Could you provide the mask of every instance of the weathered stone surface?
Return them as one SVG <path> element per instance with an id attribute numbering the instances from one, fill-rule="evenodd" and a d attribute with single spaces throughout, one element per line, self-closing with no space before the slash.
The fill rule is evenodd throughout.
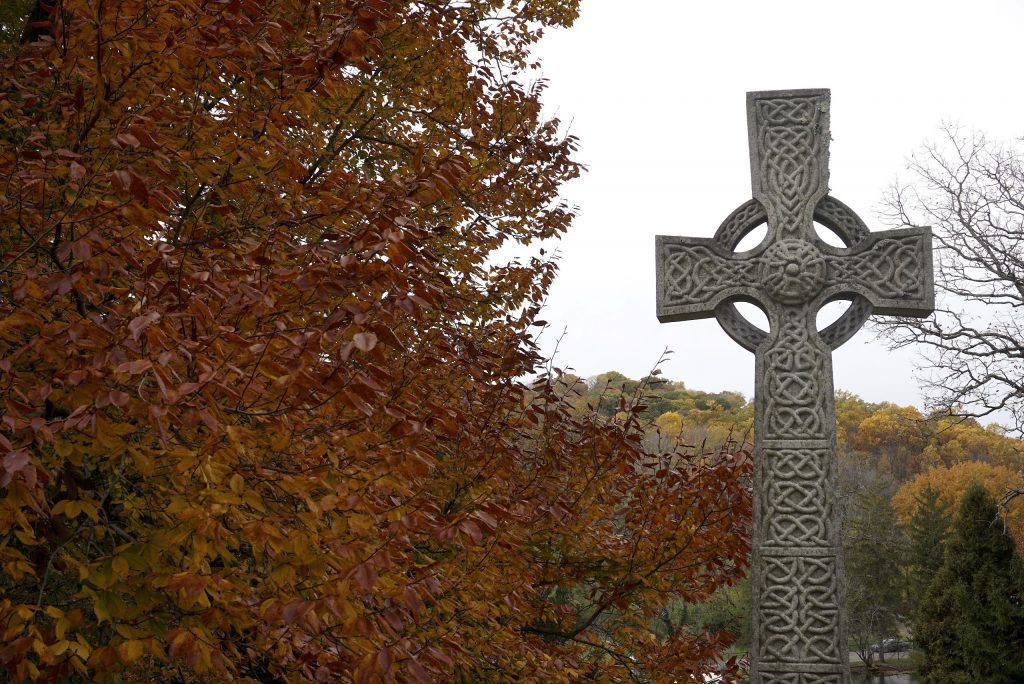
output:
<path id="1" fill-rule="evenodd" d="M 752 682 L 761 683 L 849 682 L 837 476 L 831 351 L 849 339 L 871 314 L 927 316 L 934 304 L 930 229 L 917 228 L 871 233 L 853 211 L 828 195 L 829 90 L 748 92 L 747 102 L 753 199 L 732 212 L 711 239 L 660 236 L 656 237 L 657 314 L 661 323 L 714 316 L 734 341 L 755 353 L 755 478 L 754 493 Z M 816 329 L 816 312 L 827 302 L 846 297 L 854 302 L 839 320 L 821 332 Z M 755 302 L 768 314 L 770 333 L 752 326 L 735 310 L 735 301 Z M 767 238 L 755 249 L 741 254 L 733 251 L 746 234 L 767 221 Z M 847 247 L 830 247 L 816 236 L 813 220 L 833 230 Z"/>

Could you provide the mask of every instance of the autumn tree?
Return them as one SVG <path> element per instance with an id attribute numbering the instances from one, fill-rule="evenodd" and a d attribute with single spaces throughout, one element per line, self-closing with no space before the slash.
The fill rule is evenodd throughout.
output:
<path id="1" fill-rule="evenodd" d="M 951 466 L 964 461 L 979 461 L 1007 467 L 1013 470 L 1020 470 L 1024 464 L 1024 446 L 1021 441 L 1008 436 L 1005 429 L 997 425 L 983 427 L 974 418 L 939 415 L 933 417 L 930 437 L 922 455 L 923 464 L 930 466 L 937 465 Z"/>
<path id="2" fill-rule="evenodd" d="M 924 418 L 916 408 L 886 405 L 862 419 L 849 444 L 861 452 L 870 455 L 874 467 L 901 483 L 921 470 L 921 455 L 928 440 L 928 429 Z"/>
<path id="3" fill-rule="evenodd" d="M 998 500 L 1007 490 L 1024 487 L 1024 474 L 1003 466 L 996 466 L 981 462 L 967 461 L 948 467 L 933 467 L 913 478 L 905 484 L 893 495 L 892 504 L 901 524 L 906 525 L 911 519 L 917 507 L 917 500 L 925 490 L 930 489 L 939 493 L 936 504 L 947 515 L 954 514 L 964 493 L 975 483 L 982 485 L 990 495 Z M 1015 501 L 1005 513 L 1003 518 L 1008 531 L 1018 544 L 1018 548 L 1024 549 L 1024 507 Z"/>
<path id="4" fill-rule="evenodd" d="M 668 601 L 695 603 L 742 577 L 749 547 L 749 463 L 742 454 L 645 452 L 638 400 L 609 415 L 577 412 L 573 385 L 545 375 L 531 388 L 520 383 L 541 365 L 530 332 L 555 270 L 543 257 L 502 262 L 497 248 L 558 237 L 573 219 L 557 192 L 580 169 L 558 121 L 541 116 L 542 81 L 533 80 L 530 47 L 547 27 L 570 25 L 578 12 L 575 0 L 447 3 L 346 0 L 303 1 L 67 0 L 31 5 L 34 41 L 19 44 L 5 3 L 0 102 L 0 535 L 0 663 L 13 681 L 80 679 L 184 679 L 263 681 L 550 681 L 685 678 L 714 664 L 728 637 L 677 629 L 658 638 L 651 625 Z"/>
<path id="5" fill-rule="evenodd" d="M 837 441 L 841 454 L 848 455 L 853 448 L 851 441 L 856 438 L 861 422 L 878 410 L 878 405 L 867 402 L 855 394 L 842 390 L 838 390 L 835 397 L 837 432 Z"/>
<path id="6" fill-rule="evenodd" d="M 994 500 L 980 484 L 973 484 L 964 494 L 945 553 L 943 566 L 930 586 L 915 619 L 915 640 L 923 655 L 921 672 L 924 683 L 1010 684 L 1024 680 L 1024 562 L 1015 550 L 1013 540 L 996 524 L 997 510 Z"/>

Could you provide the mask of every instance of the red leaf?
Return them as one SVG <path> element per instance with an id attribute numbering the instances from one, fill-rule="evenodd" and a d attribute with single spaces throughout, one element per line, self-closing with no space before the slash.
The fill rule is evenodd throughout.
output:
<path id="1" fill-rule="evenodd" d="M 131 171 L 130 174 L 131 180 L 129 188 L 132 195 L 137 199 L 144 203 L 148 201 L 149 196 L 149 192 L 144 179 L 133 171 Z"/>
<path id="2" fill-rule="evenodd" d="M 20 451 L 12 451 L 6 455 L 2 462 L 3 471 L 0 475 L 0 486 L 5 486 L 9 484 L 17 472 L 24 472 L 26 480 L 30 487 L 35 485 L 35 469 L 29 465 L 30 461 L 28 455 Z"/>
<path id="3" fill-rule="evenodd" d="M 5 470 L 10 473 L 18 472 L 25 467 L 30 461 L 30 460 L 27 454 L 21 451 L 10 451 L 4 458 L 2 463 Z"/>
<path id="4" fill-rule="evenodd" d="M 142 146 L 148 149 L 153 150 L 159 149 L 161 146 L 142 126 L 135 124 L 130 127 L 129 130 Z"/>
<path id="5" fill-rule="evenodd" d="M 385 673 L 389 673 L 392 662 L 390 650 L 391 649 L 385 648 L 378 652 L 376 661 L 380 672 Z"/>
<path id="6" fill-rule="evenodd" d="M 129 194 L 132 181 L 131 175 L 125 170 L 118 170 L 111 173 L 111 182 L 114 189 L 121 194 Z"/>
<path id="7" fill-rule="evenodd" d="M 34 639 L 32 636 L 26 636 L 12 641 L 5 646 L 0 651 L 0 663 L 10 665 L 19 662 L 32 644 Z"/>
<path id="8" fill-rule="evenodd" d="M 91 247 L 88 241 L 84 239 L 80 239 L 71 243 L 71 251 L 75 258 L 81 261 L 87 261 L 92 255 Z"/>
<path id="9" fill-rule="evenodd" d="M 149 192 L 144 179 L 132 170 L 119 170 L 112 172 L 111 177 L 112 185 L 117 192 L 125 195 L 129 194 L 143 202 L 148 201 L 149 196 Z"/>
<path id="10" fill-rule="evenodd" d="M 482 532 L 479 526 L 476 522 L 469 520 L 464 520 L 459 523 L 459 528 L 469 536 L 470 536 L 473 541 L 478 544 L 482 542 L 483 536 Z"/>
<path id="11" fill-rule="evenodd" d="M 152 367 L 152 362 L 148 359 L 137 359 L 137 360 L 120 364 L 115 370 L 115 372 L 122 373 L 126 373 L 130 375 L 138 375 L 143 373 Z"/>
<path id="12" fill-rule="evenodd" d="M 482 522 L 489 528 L 493 530 L 497 525 L 497 520 L 493 516 L 486 512 L 481 510 L 477 510 L 471 515 Z"/>
<path id="13" fill-rule="evenodd" d="M 73 160 L 70 165 L 70 169 L 69 174 L 71 178 L 77 181 L 81 180 L 85 177 L 86 173 L 85 167 L 78 163 Z"/>
<path id="14" fill-rule="evenodd" d="M 292 624 L 308 612 L 314 605 L 312 601 L 294 601 L 286 606 L 282 613 L 282 619 L 285 624 Z"/>

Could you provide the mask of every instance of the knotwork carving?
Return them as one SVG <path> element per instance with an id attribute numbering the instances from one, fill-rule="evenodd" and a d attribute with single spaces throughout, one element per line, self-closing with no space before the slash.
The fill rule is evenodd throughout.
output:
<path id="1" fill-rule="evenodd" d="M 724 258 L 709 248 L 703 246 L 669 245 L 666 249 L 666 278 L 667 288 L 663 295 L 666 302 L 675 305 L 687 305 L 704 302 L 713 299 L 718 293 L 732 289 L 744 287 L 755 281 L 757 270 L 757 262 L 730 260 Z"/>
<path id="2" fill-rule="evenodd" d="M 762 556 L 763 563 L 758 594 L 760 598 L 759 660 L 764 661 L 806 663 L 825 665 L 841 663 L 847 654 L 844 646 L 840 647 L 838 638 L 840 613 L 839 609 L 836 560 L 834 556 Z"/>
<path id="3" fill-rule="evenodd" d="M 751 199 L 734 210 L 721 224 L 714 237 L 714 241 L 733 252 L 742 239 L 755 228 L 767 221 L 767 216 L 762 204 L 755 199 Z"/>
<path id="4" fill-rule="evenodd" d="M 834 481 L 834 466 L 828 449 L 782 448 L 778 449 L 766 449 L 761 453 L 758 466 L 762 469 L 761 480 L 766 496 L 759 498 L 758 503 L 761 508 L 760 523 L 762 527 L 760 538 L 765 546 L 794 547 L 827 547 L 833 538 L 833 501 L 834 493 L 827 484 Z"/>
<path id="5" fill-rule="evenodd" d="M 758 684 L 842 684 L 843 680 L 841 674 L 798 673 L 784 674 L 771 672 L 761 673 Z"/>
<path id="6" fill-rule="evenodd" d="M 811 342 L 806 312 L 795 308 L 787 308 L 780 314 L 780 329 L 770 349 L 764 351 L 764 386 L 767 396 L 765 400 L 765 439 L 804 439 L 825 437 L 828 422 L 824 413 L 826 406 L 822 378 L 829 369 L 827 353 Z"/>
<path id="7" fill-rule="evenodd" d="M 868 239 L 870 232 L 858 215 L 843 203 L 830 196 L 825 196 L 818 203 L 813 216 L 814 220 L 833 230 L 848 247 L 855 247 Z M 767 221 L 767 215 L 761 203 L 753 199 L 740 206 L 725 219 L 716 232 L 714 241 L 729 251 L 735 251 L 742 238 Z M 820 332 L 821 338 L 830 349 L 835 349 L 847 341 L 856 333 L 871 314 L 871 305 L 862 295 L 854 295 L 849 308 L 832 324 Z M 720 325 L 733 340 L 749 351 L 755 351 L 766 339 L 765 332 L 751 324 L 732 303 L 725 303 L 717 307 L 715 316 Z"/>
<path id="8" fill-rule="evenodd" d="M 840 283 L 850 283 L 869 290 L 880 298 L 889 300 L 900 299 L 918 299 L 925 295 L 926 280 L 922 276 L 925 256 L 920 235 L 909 235 L 901 237 L 881 239 L 873 244 L 870 251 L 846 256 L 835 256 L 828 260 L 829 281 Z"/>
<path id="9" fill-rule="evenodd" d="M 784 239 L 798 237 L 804 232 L 808 210 L 825 191 L 823 184 L 828 171 L 821 168 L 822 148 L 822 115 L 827 112 L 827 104 L 819 97 L 800 98 L 765 98 L 756 101 L 756 115 L 759 125 L 758 154 L 762 186 L 762 199 L 767 205 L 780 238 Z"/>

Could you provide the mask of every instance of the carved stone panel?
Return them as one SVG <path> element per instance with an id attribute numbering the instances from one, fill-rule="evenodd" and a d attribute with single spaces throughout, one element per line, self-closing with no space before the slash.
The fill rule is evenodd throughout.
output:
<path id="1" fill-rule="evenodd" d="M 812 448 L 790 447 L 765 447 L 759 455 L 760 482 L 766 496 L 757 498 L 761 528 L 758 535 L 764 547 L 790 548 L 795 547 L 829 548 L 836 538 L 835 490 L 828 486 L 836 481 L 835 465 L 831 450 L 826 447 Z"/>
<path id="2" fill-rule="evenodd" d="M 834 671 L 848 653 L 845 643 L 840 644 L 839 636 L 842 632 L 839 581 L 836 557 L 832 555 L 810 555 L 806 552 L 800 555 L 761 555 L 762 568 L 758 590 L 759 598 L 759 662 L 772 663 L 777 667 L 787 663 L 793 666 L 819 665 L 822 669 Z"/>

